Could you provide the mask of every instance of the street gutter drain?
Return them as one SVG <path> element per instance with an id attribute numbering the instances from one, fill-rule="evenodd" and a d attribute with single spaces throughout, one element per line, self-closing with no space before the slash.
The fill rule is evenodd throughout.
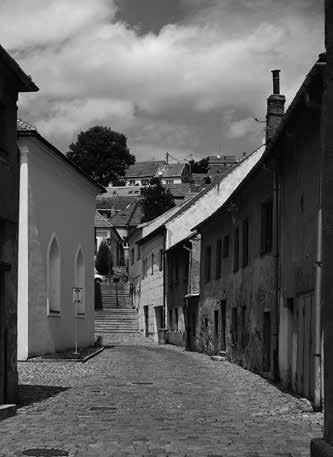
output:
<path id="1" fill-rule="evenodd" d="M 116 411 L 117 409 L 116 407 L 100 406 L 94 406 L 96 407 L 91 407 L 90 410 L 93 411 Z"/>
<path id="2" fill-rule="evenodd" d="M 151 382 L 134 382 L 131 384 L 138 385 L 153 385 L 153 383 Z"/>
<path id="3" fill-rule="evenodd" d="M 34 449 L 27 449 L 22 451 L 22 455 L 26 456 L 35 457 L 64 457 L 69 456 L 69 452 L 60 449 L 52 448 L 36 448 Z"/>

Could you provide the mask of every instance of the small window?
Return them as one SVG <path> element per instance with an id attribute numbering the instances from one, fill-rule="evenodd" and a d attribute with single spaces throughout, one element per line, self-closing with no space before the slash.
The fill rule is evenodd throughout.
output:
<path id="1" fill-rule="evenodd" d="M 222 240 L 218 239 L 216 245 L 216 279 L 220 279 L 221 277 L 222 259 Z"/>
<path id="2" fill-rule="evenodd" d="M 163 251 L 164 250 L 160 249 L 159 254 L 159 271 L 162 271 L 163 269 Z"/>
<path id="3" fill-rule="evenodd" d="M 234 232 L 234 258 L 233 271 L 236 272 L 238 271 L 239 267 L 239 228 L 237 227 Z"/>
<path id="4" fill-rule="evenodd" d="M 205 278 L 206 282 L 209 282 L 211 278 L 211 246 L 207 246 L 206 248 L 205 263 Z"/>
<path id="5" fill-rule="evenodd" d="M 272 248 L 273 236 L 273 203 L 271 199 L 261 205 L 261 254 L 265 254 L 271 252 Z"/>
<path id="6" fill-rule="evenodd" d="M 140 260 L 141 255 L 141 251 L 140 246 L 141 245 L 137 244 L 137 260 Z"/>
<path id="7" fill-rule="evenodd" d="M 223 239 L 223 258 L 227 258 L 229 255 L 229 236 L 227 235 L 225 235 Z"/>
<path id="8" fill-rule="evenodd" d="M 242 266 L 244 267 L 249 264 L 248 263 L 249 257 L 248 246 L 249 226 L 248 219 L 243 220 L 242 231 Z"/>
<path id="9" fill-rule="evenodd" d="M 151 275 L 155 274 L 154 273 L 154 253 L 152 253 L 151 256 Z"/>
<path id="10" fill-rule="evenodd" d="M 131 248 L 130 254 L 131 264 L 132 266 L 134 263 L 134 248 Z"/>

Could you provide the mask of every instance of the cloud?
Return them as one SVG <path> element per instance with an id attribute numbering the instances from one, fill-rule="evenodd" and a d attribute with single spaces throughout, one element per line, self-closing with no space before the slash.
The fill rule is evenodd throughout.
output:
<path id="1" fill-rule="evenodd" d="M 0 36 L 3 43 L 19 61 L 24 69 L 40 87 L 40 93 L 22 97 L 21 114 L 37 124 L 41 132 L 54 140 L 58 146 L 65 148 L 79 130 L 84 129 L 98 122 L 120 129 L 127 135 L 133 151 L 140 158 L 145 150 L 162 152 L 166 148 L 203 154 L 213 150 L 221 139 L 228 148 L 245 147 L 237 141 L 251 132 L 251 142 L 261 141 L 262 130 L 251 126 L 250 118 L 264 116 L 266 98 L 271 90 L 270 70 L 276 67 L 282 69 L 282 89 L 292 96 L 322 47 L 323 37 L 323 21 L 317 5 L 323 2 L 299 0 L 293 2 L 265 0 L 182 0 L 188 16 L 176 23 L 164 25 L 158 34 L 150 32 L 140 36 L 124 22 L 116 19 L 117 8 L 114 2 L 109 0 L 30 0 L 29 7 L 22 11 L 20 0 L 4 0 L 0 7 Z M 221 114 L 222 123 L 221 132 L 213 133 L 209 126 L 215 119 L 217 111 Z M 232 120 L 225 114 L 233 111 Z"/>

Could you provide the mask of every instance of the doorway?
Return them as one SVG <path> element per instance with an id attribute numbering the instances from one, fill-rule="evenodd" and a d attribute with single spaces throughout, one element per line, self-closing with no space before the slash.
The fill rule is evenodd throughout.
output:
<path id="1" fill-rule="evenodd" d="M 144 318 L 145 332 L 145 336 L 148 337 L 149 333 L 149 308 L 148 306 L 144 306 Z"/>
<path id="2" fill-rule="evenodd" d="M 221 351 L 226 351 L 226 300 L 221 300 L 220 306 L 221 316 Z"/>

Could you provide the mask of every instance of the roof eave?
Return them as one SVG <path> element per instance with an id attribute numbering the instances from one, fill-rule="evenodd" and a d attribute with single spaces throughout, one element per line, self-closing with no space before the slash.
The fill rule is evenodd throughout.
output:
<path id="1" fill-rule="evenodd" d="M 32 81 L 31 77 L 26 74 L 21 68 L 17 62 L 12 58 L 4 48 L 0 44 L 0 59 L 2 59 L 8 67 L 12 73 L 14 73 L 17 78 L 19 82 L 18 88 L 19 92 L 35 92 L 40 91 L 36 84 Z"/>

